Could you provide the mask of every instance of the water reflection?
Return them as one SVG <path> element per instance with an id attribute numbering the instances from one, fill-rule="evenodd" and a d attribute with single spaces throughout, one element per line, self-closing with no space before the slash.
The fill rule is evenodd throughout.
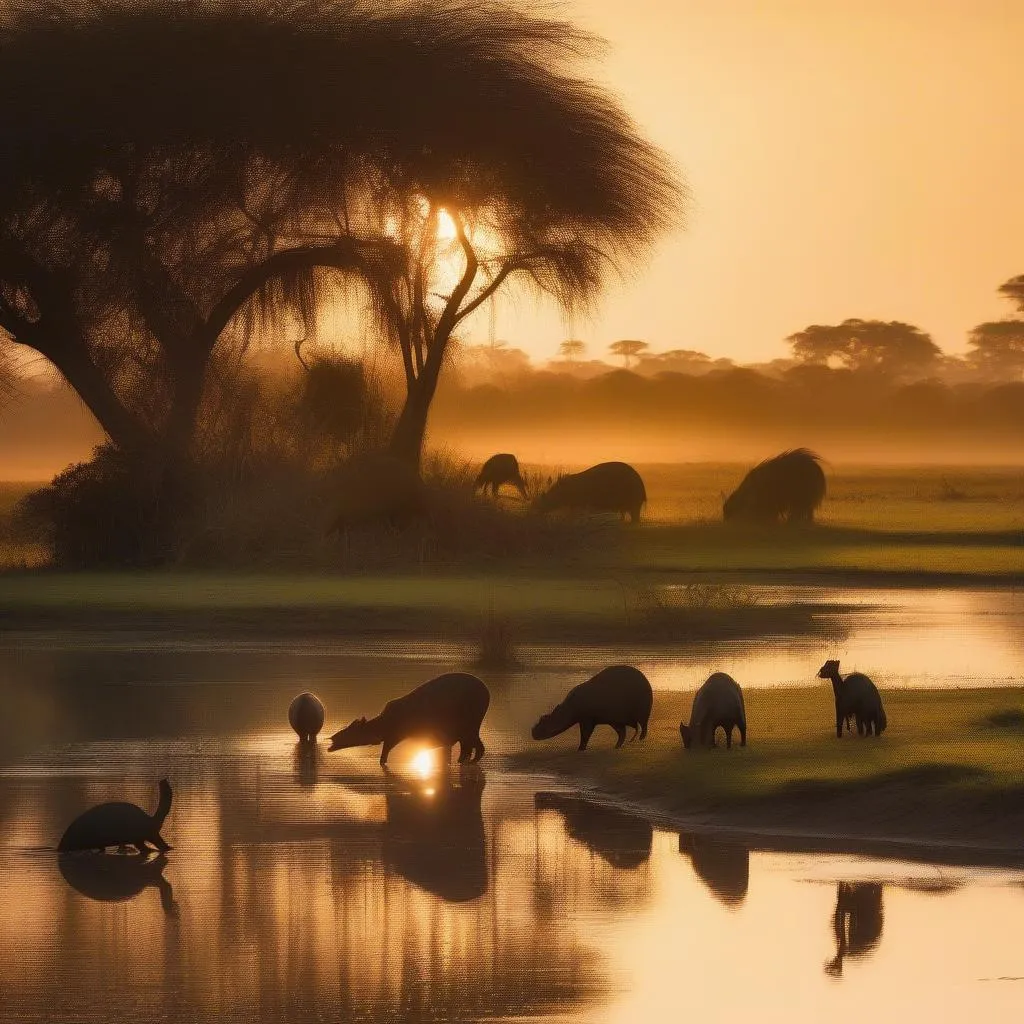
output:
<path id="1" fill-rule="evenodd" d="M 319 774 L 323 761 L 323 752 L 321 746 L 316 742 L 304 742 L 300 741 L 295 744 L 293 753 L 295 781 L 301 786 L 307 788 L 315 786 L 319 779 Z"/>
<path id="2" fill-rule="evenodd" d="M 872 882 L 837 882 L 836 902 L 833 918 L 833 928 L 836 945 L 836 955 L 824 965 L 826 973 L 834 977 L 842 977 L 844 960 L 848 957 L 853 959 L 865 957 L 874 951 L 880 942 L 884 922 L 883 903 L 883 885 Z"/>
<path id="3" fill-rule="evenodd" d="M 749 883 L 750 850 L 747 846 L 737 842 L 699 834 L 679 833 L 679 852 L 689 858 L 694 871 L 715 897 L 727 907 L 736 907 L 741 905 L 746 897 Z"/>
<path id="4" fill-rule="evenodd" d="M 592 853 L 600 857 L 613 868 L 628 870 L 637 868 L 646 863 L 650 857 L 653 837 L 653 828 L 648 820 L 619 809 L 564 793 L 538 792 L 535 797 L 535 805 L 538 810 L 550 809 L 558 811 L 562 816 L 566 833 Z"/>
<path id="5" fill-rule="evenodd" d="M 122 902 L 134 899 L 149 887 L 157 889 L 164 914 L 168 917 L 178 917 L 178 909 L 172 887 L 163 874 L 168 862 L 166 854 L 161 853 L 154 857 L 143 854 L 124 855 L 88 852 L 72 854 L 63 854 L 58 857 L 59 870 L 65 881 L 79 893 L 89 899 L 100 902 Z"/>

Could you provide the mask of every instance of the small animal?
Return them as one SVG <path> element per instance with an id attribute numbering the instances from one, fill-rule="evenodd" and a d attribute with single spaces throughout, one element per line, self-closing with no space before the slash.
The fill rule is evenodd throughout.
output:
<path id="1" fill-rule="evenodd" d="M 695 743 L 699 746 L 716 747 L 715 735 L 719 726 L 725 731 L 727 748 L 731 750 L 731 736 L 733 728 L 738 728 L 741 746 L 746 746 L 746 723 L 744 699 L 741 688 L 732 677 L 725 673 L 717 672 L 711 675 L 695 694 L 689 724 L 680 723 L 680 732 L 685 749 L 690 749 Z"/>
<path id="2" fill-rule="evenodd" d="M 793 524 L 811 524 L 816 510 L 824 499 L 826 491 L 826 479 L 820 464 L 820 457 L 807 449 L 801 448 L 786 452 L 760 463 L 749 472 L 735 491 L 723 501 L 723 516 L 726 521 L 735 520 L 756 523 L 777 523 L 781 520 Z"/>
<path id="3" fill-rule="evenodd" d="M 645 739 L 653 701 L 653 692 L 647 677 L 633 666 L 615 665 L 602 670 L 590 679 L 572 688 L 561 703 L 550 712 L 541 716 L 531 731 L 533 740 L 543 740 L 551 738 L 577 725 L 580 732 L 579 751 L 585 750 L 595 727 L 601 724 L 610 726 L 617 734 L 616 750 L 625 742 L 627 727 L 634 730 L 633 739 Z"/>
<path id="4" fill-rule="evenodd" d="M 509 484 L 515 486 L 525 501 L 527 494 L 527 489 L 521 473 L 517 458 L 512 454 L 502 453 L 491 456 L 483 465 L 474 483 L 474 491 L 482 489 L 486 495 L 488 488 L 492 497 L 496 495 L 502 485 Z"/>
<path id="5" fill-rule="evenodd" d="M 164 853 L 171 849 L 160 834 L 160 830 L 171 808 L 172 790 L 167 778 L 159 782 L 159 801 L 155 811 L 151 816 L 136 805 L 125 802 L 110 802 L 98 805 L 82 813 L 67 828 L 58 845 L 58 852 L 101 850 L 111 847 L 135 846 L 141 853 L 149 852 L 153 846 Z"/>
<path id="6" fill-rule="evenodd" d="M 424 683 L 405 696 L 388 702 L 381 713 L 373 719 L 360 718 L 333 735 L 328 750 L 333 751 L 352 747 L 382 744 L 380 764 L 385 767 L 390 751 L 403 740 L 415 738 L 429 742 L 435 746 L 448 748 L 449 759 L 454 743 L 460 743 L 459 764 L 482 759 L 485 749 L 480 734 L 480 727 L 489 705 L 490 693 L 482 680 L 468 673 L 454 672 L 443 674 Z"/>
<path id="7" fill-rule="evenodd" d="M 620 462 L 606 462 L 577 473 L 562 476 L 534 501 L 535 511 L 548 512 L 562 509 L 587 512 L 615 512 L 635 523 L 639 521 L 641 510 L 647 499 L 644 483 L 638 472 L 627 464 Z"/>
<path id="8" fill-rule="evenodd" d="M 312 693 L 307 691 L 296 696 L 290 704 L 288 714 L 289 724 L 299 737 L 301 742 L 315 742 L 316 738 L 324 723 L 325 716 L 324 707 L 318 697 Z"/>
<path id="9" fill-rule="evenodd" d="M 819 671 L 818 677 L 832 681 L 835 701 L 837 739 L 842 737 L 843 724 L 851 716 L 856 720 L 858 735 L 871 735 L 880 736 L 887 726 L 887 719 L 878 690 L 872 680 L 862 673 L 854 672 L 843 678 L 840 674 L 838 660 L 827 660 Z"/>

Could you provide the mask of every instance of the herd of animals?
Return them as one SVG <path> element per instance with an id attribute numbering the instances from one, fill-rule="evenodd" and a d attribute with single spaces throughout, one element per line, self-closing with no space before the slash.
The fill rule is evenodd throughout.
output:
<path id="1" fill-rule="evenodd" d="M 362 716 L 331 736 L 329 751 L 364 746 L 381 746 L 380 765 L 385 768 L 392 748 L 405 740 L 416 740 L 446 751 L 448 763 L 456 743 L 460 744 L 458 763 L 478 762 L 486 752 L 479 732 L 490 703 L 490 691 L 479 677 L 465 672 L 448 672 L 427 681 L 404 696 L 388 702 L 380 714 L 370 720 Z M 533 740 L 545 740 L 578 727 L 580 752 L 585 750 L 597 725 L 606 725 L 616 732 L 616 749 L 622 747 L 631 728 L 634 739 L 645 739 L 653 705 L 653 690 L 647 677 L 634 666 L 612 665 L 570 690 L 563 701 L 538 719 L 531 731 Z M 85 811 L 69 825 L 57 846 L 60 853 L 134 847 L 142 854 L 170 848 L 159 832 L 171 808 L 172 790 L 166 778 L 160 782 L 159 804 L 153 815 L 128 802 L 107 802 Z M 684 748 L 715 747 L 718 730 L 724 733 L 727 748 L 731 748 L 733 731 L 737 729 L 741 746 L 746 746 L 747 724 L 743 694 L 739 684 L 726 673 L 715 672 L 694 695 L 689 722 L 679 724 Z M 817 676 L 832 681 L 837 739 L 855 723 L 859 736 L 880 736 L 888 724 L 878 688 L 864 673 L 840 674 L 838 660 L 825 661 Z M 306 691 L 292 700 L 287 718 L 302 744 L 314 744 L 325 722 L 325 707 L 315 695 Z"/>

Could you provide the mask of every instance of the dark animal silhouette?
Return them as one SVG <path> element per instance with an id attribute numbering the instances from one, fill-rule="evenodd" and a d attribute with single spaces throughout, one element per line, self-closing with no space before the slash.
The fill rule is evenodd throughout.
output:
<path id="1" fill-rule="evenodd" d="M 836 977 L 841 976 L 844 959 L 848 956 L 854 958 L 865 956 L 877 947 L 882 933 L 884 921 L 882 893 L 883 885 L 876 883 L 856 883 L 838 882 L 836 904 L 833 916 L 833 929 L 836 941 L 836 957 L 824 965 L 826 973 Z"/>
<path id="2" fill-rule="evenodd" d="M 633 524 L 639 521 L 641 510 L 647 499 L 643 480 L 634 468 L 622 462 L 606 462 L 578 473 L 562 476 L 545 492 L 536 499 L 534 507 L 537 511 L 546 512 L 562 509 L 589 512 L 617 512 L 622 516 L 628 516 Z"/>
<path id="3" fill-rule="evenodd" d="M 733 727 L 739 730 L 741 747 L 746 745 L 746 725 L 745 708 L 742 690 L 733 678 L 725 673 L 717 672 L 711 675 L 695 694 L 689 724 L 680 723 L 680 732 L 685 749 L 689 749 L 694 745 L 716 747 L 715 735 L 720 726 L 725 732 L 727 749 L 731 749 L 731 739 Z"/>
<path id="4" fill-rule="evenodd" d="M 110 847 L 134 846 L 143 854 L 152 849 L 151 844 L 163 852 L 170 848 L 159 832 L 171 808 L 172 791 L 167 778 L 159 782 L 159 802 L 156 810 L 151 816 L 136 805 L 125 802 L 111 802 L 102 804 L 85 811 L 70 824 L 58 844 L 58 851 L 63 852 L 104 849 Z"/>
<path id="5" fill-rule="evenodd" d="M 648 861 L 652 850 L 653 828 L 649 821 L 641 817 L 571 795 L 551 792 L 538 792 L 535 796 L 535 809 L 540 810 L 555 810 L 561 814 L 567 834 L 616 869 L 636 869 Z"/>
<path id="6" fill-rule="evenodd" d="M 327 531 L 328 535 L 360 528 L 386 526 L 404 529 L 427 515 L 427 498 L 425 485 L 414 467 L 391 455 L 375 453 L 354 458 L 339 470 L 337 484 L 339 496 L 336 516 Z"/>
<path id="7" fill-rule="evenodd" d="M 533 740 L 549 739 L 578 724 L 580 732 L 579 751 L 585 750 L 595 727 L 602 724 L 611 726 L 617 734 L 616 750 L 624 744 L 627 727 L 634 730 L 633 738 L 643 740 L 646 736 L 653 700 L 652 688 L 644 674 L 632 666 L 616 665 L 604 669 L 587 681 L 571 689 L 563 701 L 548 714 L 542 715 L 532 730 Z"/>
<path id="8" fill-rule="evenodd" d="M 503 453 L 491 456 L 483 465 L 474 483 L 474 491 L 482 489 L 486 494 L 489 488 L 492 497 L 496 495 L 501 486 L 505 484 L 510 484 L 516 487 L 522 497 L 526 500 L 527 494 L 527 488 L 522 476 L 517 459 L 513 454 Z"/>
<path id="9" fill-rule="evenodd" d="M 695 872 L 719 901 L 730 907 L 736 907 L 745 900 L 749 883 L 749 849 L 744 844 L 705 835 L 688 835 L 681 833 L 679 837 L 679 850 L 681 854 L 688 856 Z"/>
<path id="10" fill-rule="evenodd" d="M 811 451 L 802 448 L 785 452 L 758 465 L 749 472 L 736 490 L 724 501 L 723 510 L 724 519 L 757 523 L 777 523 L 781 520 L 794 524 L 810 524 L 826 493 L 826 479 L 820 464 L 820 457 Z"/>
<path id="11" fill-rule="evenodd" d="M 416 738 L 446 749 L 450 760 L 451 749 L 457 741 L 460 745 L 459 763 L 479 761 L 486 750 L 478 732 L 489 705 L 490 695 L 484 682 L 472 674 L 456 672 L 444 674 L 426 682 L 405 696 L 388 702 L 378 716 L 370 720 L 361 717 L 332 736 L 329 751 L 359 746 L 383 744 L 379 763 L 384 766 L 393 747 L 404 740 Z"/>
<path id="12" fill-rule="evenodd" d="M 145 854 L 119 855 L 91 852 L 62 855 L 58 859 L 60 872 L 70 886 L 88 899 L 101 902 L 124 902 L 137 896 L 146 888 L 153 887 L 158 890 L 163 911 L 168 917 L 178 917 L 178 909 L 170 883 L 162 875 L 168 861 L 163 853 L 152 859 Z"/>
<path id="13" fill-rule="evenodd" d="M 489 879 L 484 826 L 481 804 L 485 781 L 482 771 L 468 766 L 455 778 L 446 776 L 415 784 L 389 776 L 385 791 L 387 817 L 383 832 L 382 856 L 386 866 L 417 886 L 448 902 L 466 902 L 486 894 Z"/>
<path id="14" fill-rule="evenodd" d="M 834 692 L 836 719 L 836 738 L 842 738 L 843 724 L 852 716 L 856 722 L 858 734 L 880 736 L 887 726 L 887 719 L 878 690 L 872 680 L 864 674 L 855 672 L 843 678 L 840 674 L 838 660 L 829 660 L 819 669 L 818 677 L 832 682 Z"/>
<path id="15" fill-rule="evenodd" d="M 323 705 L 317 696 L 310 692 L 303 692 L 295 697 L 290 705 L 288 714 L 289 724 L 299 737 L 301 742 L 314 742 L 324 723 L 325 714 Z"/>

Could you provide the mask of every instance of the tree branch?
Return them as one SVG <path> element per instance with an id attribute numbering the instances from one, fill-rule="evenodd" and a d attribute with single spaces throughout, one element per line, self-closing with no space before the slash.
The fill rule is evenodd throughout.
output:
<path id="1" fill-rule="evenodd" d="M 458 239 L 466 258 L 466 266 L 458 283 L 450 295 L 438 321 L 432 344 L 428 352 L 427 365 L 428 371 L 436 376 L 443 360 L 446 344 L 459 320 L 460 307 L 470 290 L 479 270 L 478 258 L 468 237 L 460 214 L 456 213 L 452 215 Z"/>

